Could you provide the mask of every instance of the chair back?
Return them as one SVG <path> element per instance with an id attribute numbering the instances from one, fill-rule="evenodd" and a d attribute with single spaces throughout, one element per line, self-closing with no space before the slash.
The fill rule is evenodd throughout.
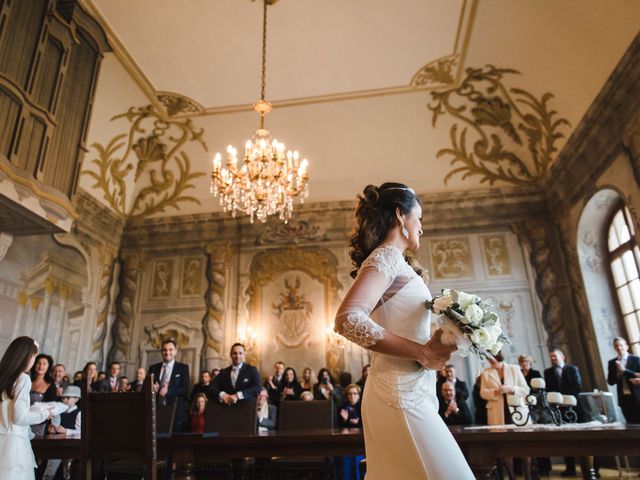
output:
<path id="1" fill-rule="evenodd" d="M 290 431 L 316 429 L 333 428 L 335 416 L 333 402 L 330 400 L 314 400 L 312 401 L 286 401 L 280 402 L 278 413 L 278 431 Z"/>
<path id="2" fill-rule="evenodd" d="M 169 436 L 173 435 L 173 430 L 178 400 L 178 398 L 174 398 L 172 402 L 166 406 L 159 403 L 156 404 L 156 430 L 158 434 L 165 434 Z"/>
<path id="3" fill-rule="evenodd" d="M 242 400 L 235 404 L 227 405 L 214 401 L 208 401 L 205 413 L 205 424 L 204 429 L 205 433 L 212 432 L 216 432 L 221 435 L 252 435 L 257 433 L 257 420 L 256 399 Z"/>
<path id="4" fill-rule="evenodd" d="M 82 398 L 81 447 L 81 465 L 83 478 L 91 479 L 91 463 L 96 460 L 139 459 L 144 465 L 144 478 L 153 480 L 157 478 L 156 466 L 157 458 L 155 425 L 156 417 L 155 395 L 152 388 L 153 376 L 147 375 L 142 391 L 127 393 L 104 393 L 90 392 L 88 381 L 83 381 Z"/>

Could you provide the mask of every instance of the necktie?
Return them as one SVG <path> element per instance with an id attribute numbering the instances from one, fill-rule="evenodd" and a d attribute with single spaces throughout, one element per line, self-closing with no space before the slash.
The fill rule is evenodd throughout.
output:
<path id="1" fill-rule="evenodd" d="M 163 364 L 161 376 L 160 381 L 161 384 L 169 383 L 168 366 L 167 364 Z"/>
<path id="2" fill-rule="evenodd" d="M 231 377 L 232 385 L 235 390 L 235 388 L 239 371 L 239 367 L 235 366 L 232 367 Z"/>
<path id="3" fill-rule="evenodd" d="M 556 375 L 559 388 L 561 384 L 562 371 L 562 367 L 558 366 L 557 368 L 556 366 Z"/>

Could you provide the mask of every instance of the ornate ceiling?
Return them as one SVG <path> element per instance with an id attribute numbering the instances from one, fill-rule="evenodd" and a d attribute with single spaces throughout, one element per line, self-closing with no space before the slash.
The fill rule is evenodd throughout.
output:
<path id="1" fill-rule="evenodd" d="M 539 0 L 531 3 L 508 0 L 281 0 L 269 8 L 267 78 L 267 96 L 276 107 L 266 120 L 274 136 L 310 158 L 310 202 L 349 200 L 366 184 L 392 180 L 404 181 L 427 193 L 536 182 L 544 175 L 640 29 L 640 3 L 636 0 Z M 111 120 L 131 108 L 151 104 L 177 118 L 190 119 L 196 129 L 203 129 L 202 139 L 208 148 L 185 146 L 191 173 L 205 173 L 192 181 L 191 195 L 198 200 L 153 215 L 191 213 L 217 210 L 216 201 L 208 195 L 208 177 L 213 153 L 224 150 L 227 144 L 241 145 L 257 126 L 257 115 L 249 110 L 259 94 L 261 23 L 261 2 L 245 0 L 191 0 L 185 3 L 168 0 L 83 0 L 86 9 L 104 25 L 115 51 L 103 62 L 89 138 L 104 147 L 131 127 L 125 120 Z M 130 176 L 122 179 L 122 184 L 138 193 L 152 184 L 150 171 L 146 173 L 132 166 Z M 82 186 L 104 202 L 104 196 L 85 175 Z M 97 149 L 86 155 L 85 168 L 98 157 Z M 471 95 L 460 85 L 472 85 L 479 95 Z M 462 116 L 453 110 L 464 106 Z M 491 65 L 502 73 L 492 74 Z"/>

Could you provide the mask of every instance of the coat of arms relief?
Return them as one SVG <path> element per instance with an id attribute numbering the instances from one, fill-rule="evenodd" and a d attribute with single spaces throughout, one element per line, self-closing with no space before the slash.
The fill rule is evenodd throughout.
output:
<path id="1" fill-rule="evenodd" d="M 300 346 L 309 338 L 308 323 L 313 313 L 313 307 L 311 302 L 307 300 L 305 294 L 301 292 L 301 279 L 299 274 L 291 273 L 284 276 L 284 291 L 280 292 L 278 302 L 272 303 L 272 307 L 278 320 L 276 338 L 283 346 L 290 348 L 296 348 Z"/>

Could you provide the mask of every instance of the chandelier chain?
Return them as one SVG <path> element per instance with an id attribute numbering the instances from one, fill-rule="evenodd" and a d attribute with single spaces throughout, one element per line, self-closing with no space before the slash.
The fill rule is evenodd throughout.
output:
<path id="1" fill-rule="evenodd" d="M 266 49 L 267 27 L 267 8 L 268 2 L 267 0 L 263 0 L 263 26 L 262 49 L 262 69 L 261 92 L 261 100 L 265 101 L 266 79 Z"/>

